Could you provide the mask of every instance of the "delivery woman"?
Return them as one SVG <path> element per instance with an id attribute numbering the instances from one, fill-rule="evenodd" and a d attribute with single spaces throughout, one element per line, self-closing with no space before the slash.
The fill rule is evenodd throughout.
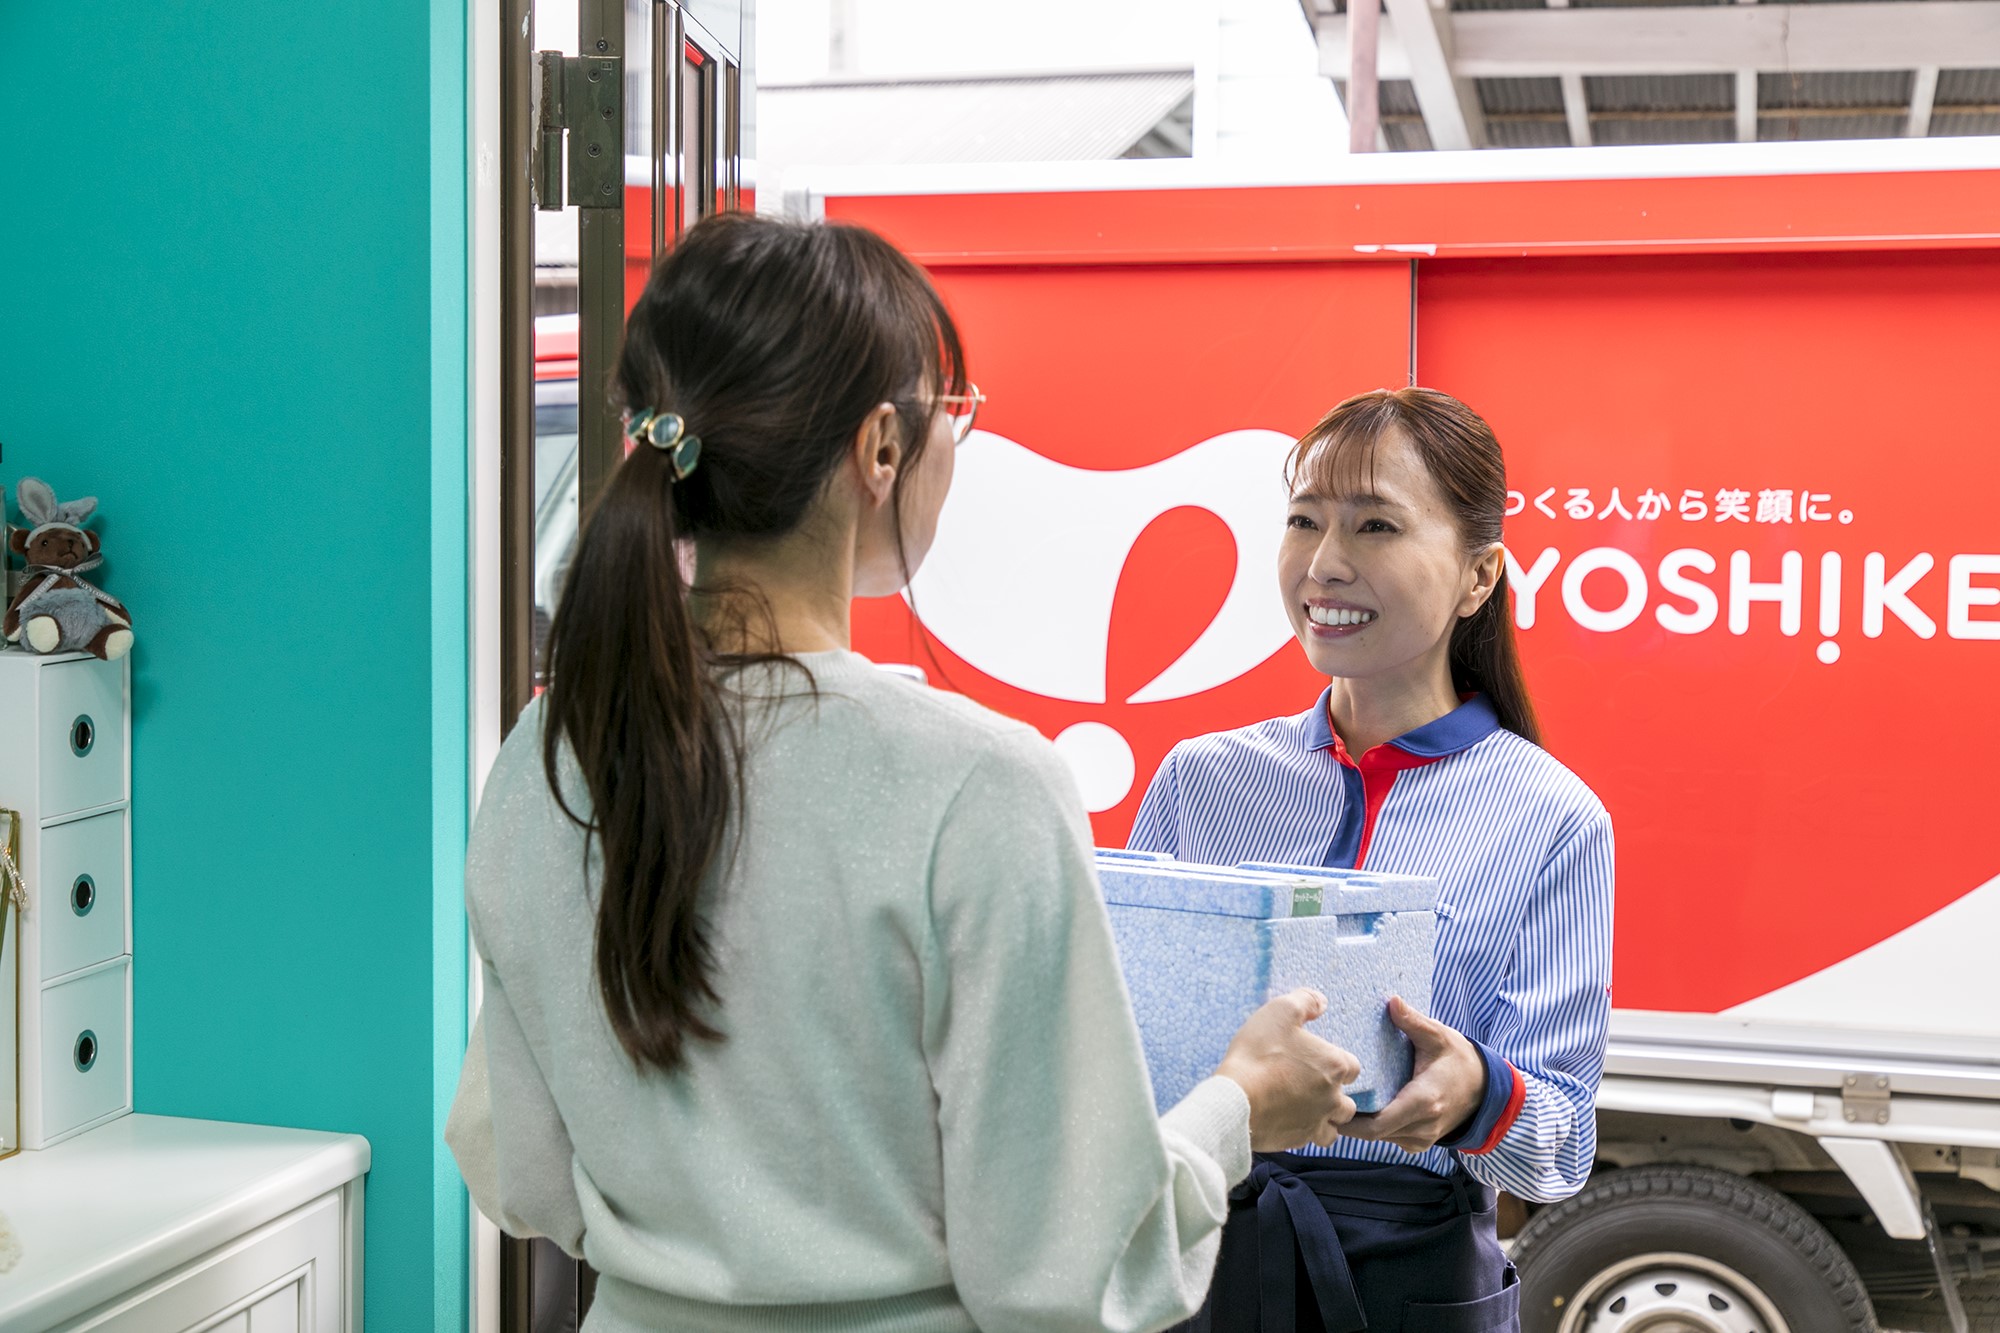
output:
<path id="1" fill-rule="evenodd" d="M 1495 1238 L 1495 1188 L 1543 1202 L 1574 1194 L 1590 1172 L 1595 1142 L 1593 1102 L 1606 1046 L 1613 870 L 1609 816 L 1586 785 L 1543 750 L 1516 653 L 1500 538 L 1506 491 L 1501 451 L 1489 427 L 1463 404 L 1439 392 L 1412 388 L 1364 394 L 1340 404 L 1299 441 L 1289 466 L 1291 493 L 1278 579 L 1299 643 L 1330 684 L 1307 712 L 1182 742 L 1161 766 L 1143 802 L 1130 845 L 1204 863 L 1284 862 L 1435 876 L 1442 889 L 1430 1016 L 1394 1001 L 1390 1017 L 1414 1043 L 1414 1081 L 1377 1114 L 1355 1118 L 1336 1145 L 1260 1155 L 1251 1182 L 1236 1191 L 1210 1302 L 1190 1327 L 1216 1330 L 1323 1329 L 1328 1333 L 1485 1333 L 1516 1328 L 1516 1279 Z"/>
<path id="2" fill-rule="evenodd" d="M 927 552 L 977 394 L 967 383 L 953 322 L 917 267 L 868 231 L 734 215 L 702 221 L 654 272 L 630 319 L 617 378 L 631 446 L 585 527 L 552 628 L 549 691 L 522 716 L 486 783 L 467 862 L 468 911 L 484 962 L 485 1002 L 449 1135 L 480 1206 L 513 1233 L 548 1235 L 601 1274 L 587 1330 L 1143 1330 L 1186 1317 L 1207 1287 L 1230 1186 L 1247 1176 L 1252 1148 L 1331 1139 L 1354 1108 L 1341 1092 L 1353 1058 L 1302 1030 L 1325 1002 L 1305 990 L 1271 1002 L 1240 1031 L 1215 1076 L 1157 1117 L 1097 887 L 1082 802 L 1054 749 L 1027 726 L 880 671 L 848 650 L 850 599 L 897 592 Z"/>

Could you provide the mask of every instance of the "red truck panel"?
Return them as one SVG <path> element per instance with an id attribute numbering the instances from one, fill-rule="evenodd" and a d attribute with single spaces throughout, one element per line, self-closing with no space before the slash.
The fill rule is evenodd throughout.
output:
<path id="1" fill-rule="evenodd" d="M 1435 263 L 1419 272 L 1418 376 L 1474 403 L 1506 446 L 1520 513 L 1508 521 L 1508 547 L 1524 570 L 1558 552 L 1541 581 L 1524 647 L 1555 752 L 1590 781 L 1615 814 L 1619 849 L 1618 1000 L 1644 1008 L 1719 1010 L 1816 971 L 1909 926 L 2000 872 L 2000 846 L 1991 838 L 2000 720 L 1991 692 L 2000 657 L 2000 617 L 1977 589 L 2000 589 L 1996 566 L 1965 579 L 1954 630 L 1951 562 L 2000 552 L 2000 461 L 1983 386 L 1992 382 L 2000 253 L 1983 252 Z M 1922 567 L 1907 596 L 1864 624 L 1866 565 L 1879 555 L 1885 579 Z M 1783 582 L 1796 559 L 1795 605 L 1750 600 L 1742 633 L 1730 622 L 1733 585 Z M 1683 576 L 1709 590 L 1717 612 L 1661 588 L 1661 561 L 1675 550 L 1703 553 Z M 1566 596 L 1564 578 L 1586 552 L 1625 552 L 1636 565 L 1588 572 Z M 1732 578 L 1734 553 L 1747 552 L 1747 579 Z M 1731 491 L 1741 499 L 1723 518 L 1717 501 Z"/>
<path id="2" fill-rule="evenodd" d="M 1991 835 L 2000 716 L 1989 695 L 2000 664 L 2000 461 L 1987 401 L 2000 307 L 2000 171 L 1826 176 L 828 198 L 827 215 L 874 224 L 929 263 L 963 325 L 973 376 L 992 398 L 960 467 L 983 489 L 955 488 L 934 563 L 916 583 L 916 619 L 899 599 L 856 604 L 856 647 L 880 660 L 916 661 L 952 687 L 1063 737 L 1094 777 L 1099 840 L 1121 843 L 1146 782 L 1173 740 L 1307 706 L 1318 683 L 1294 645 L 1248 632 L 1220 648 L 1203 637 L 1242 597 L 1261 596 L 1283 620 L 1269 565 L 1238 571 L 1256 528 L 1224 514 L 1223 473 L 1163 465 L 1240 431 L 1293 436 L 1345 395 L 1417 379 L 1461 396 L 1492 421 L 1509 456 L 1518 624 L 1552 750 L 1590 781 L 1613 811 L 1620 843 L 1617 997 L 1621 1007 L 1717 1012 L 1824 971 L 1980 890 L 2000 894 L 2000 848 Z M 1093 524 L 1088 493 L 1117 539 L 1052 565 L 1037 554 Z M 953 532 L 1005 534 L 984 564 Z M 1243 436 L 1241 461 L 1273 457 Z"/>

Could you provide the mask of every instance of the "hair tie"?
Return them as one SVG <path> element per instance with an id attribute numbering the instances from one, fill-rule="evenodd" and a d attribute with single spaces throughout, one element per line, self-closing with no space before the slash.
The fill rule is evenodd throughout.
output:
<path id="1" fill-rule="evenodd" d="M 655 411 L 649 408 L 634 414 L 627 424 L 625 432 L 635 445 L 642 442 L 668 454 L 676 482 L 684 480 L 694 469 L 700 457 L 701 441 L 698 436 L 688 433 L 684 419 L 676 413 Z"/>

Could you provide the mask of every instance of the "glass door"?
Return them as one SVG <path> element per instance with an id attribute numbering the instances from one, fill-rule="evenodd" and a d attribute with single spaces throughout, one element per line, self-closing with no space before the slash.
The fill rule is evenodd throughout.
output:
<path id="1" fill-rule="evenodd" d="M 501 29 L 502 206 L 501 707 L 506 730 L 544 684 L 546 638 L 581 525 L 623 451 L 620 409 L 611 387 L 625 319 L 658 256 L 695 220 L 740 203 L 744 77 L 740 73 L 752 22 L 743 0 L 503 0 Z M 501 1328 L 508 1333 L 574 1333 L 590 1305 L 596 1275 L 546 1241 L 506 1239 L 501 1252 Z"/>

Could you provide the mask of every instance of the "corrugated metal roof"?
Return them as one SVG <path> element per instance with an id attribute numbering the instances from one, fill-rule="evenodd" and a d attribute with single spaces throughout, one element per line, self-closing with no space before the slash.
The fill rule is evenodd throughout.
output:
<path id="1" fill-rule="evenodd" d="M 1475 80 L 1482 110 L 1489 115 L 1518 113 L 1551 113 L 1560 116 L 1564 109 L 1560 79 L 1553 77 L 1540 78 L 1485 78 Z"/>
<path id="2" fill-rule="evenodd" d="M 1588 76 L 1585 80 L 1586 100 L 1593 111 L 1660 111 L 1731 110 L 1734 105 L 1734 79 L 1730 74 L 1688 74 L 1684 75 Z M 1677 142 L 1702 140 L 1643 140 L 1639 142 Z"/>
<path id="3" fill-rule="evenodd" d="M 1759 107 L 1767 109 L 1782 107 L 1867 107 L 1908 106 L 1912 91 L 1915 72 L 1907 70 L 1872 72 L 1833 72 L 1761 73 L 1758 82 Z"/>
<path id="4" fill-rule="evenodd" d="M 1985 104 L 2000 103 L 2000 70 L 1990 69 L 1941 70 L 1938 81 L 1935 103 L 1939 108 L 1949 104 Z"/>
<path id="5" fill-rule="evenodd" d="M 1907 125 L 1907 113 L 1891 114 L 1787 117 L 1783 115 L 1763 115 L 1758 120 L 1758 138 L 1767 142 L 1842 139 L 1893 138 L 1902 136 Z"/>
<path id="6" fill-rule="evenodd" d="M 1383 117 L 1421 117 L 1421 107 L 1415 94 L 1413 83 L 1406 79 L 1383 79 L 1378 84 L 1378 113 Z M 1335 79 L 1333 85 L 1344 112 L 1347 106 L 1347 79 Z"/>
<path id="7" fill-rule="evenodd" d="M 1136 142 L 1125 150 L 1123 156 L 1130 158 L 1185 158 L 1193 155 L 1192 125 L 1193 117 L 1193 97 L 1191 93 Z"/>
<path id="8" fill-rule="evenodd" d="M 1414 84 L 1408 80 L 1389 79 L 1381 81 L 1378 88 L 1378 106 L 1383 115 L 1421 115 L 1421 107 L 1414 90 Z"/>
<path id="9" fill-rule="evenodd" d="M 780 165 L 853 165 L 1113 159 L 1132 147 L 1193 92 L 1193 72 L 1185 69 L 906 81 L 857 81 L 757 87 L 759 162 Z"/>
<path id="10" fill-rule="evenodd" d="M 1717 117 L 1680 119 L 1649 118 L 1641 119 L 1594 119 L 1592 123 L 1593 141 L 1600 145 L 1622 145 L 1729 142 L 1735 139 L 1733 120 Z"/>
<path id="11" fill-rule="evenodd" d="M 1973 113 L 1947 113 L 1938 111 L 1933 114 L 1930 130 L 1932 136 L 2000 135 L 2000 113 L 1987 112 Z"/>
<path id="12" fill-rule="evenodd" d="M 1433 147 L 1424 123 L 1419 120 L 1388 122 L 1381 126 L 1385 142 L 1392 151 L 1428 151 Z"/>
<path id="13" fill-rule="evenodd" d="M 1625 60 L 1598 55 L 1567 60 L 1582 75 L 1594 144 L 1726 143 L 1737 138 L 1736 75 L 1728 72 L 1644 75 L 1593 75 L 1589 68 L 1619 68 Z M 1916 74 L 1906 68 L 1871 71 L 1758 70 L 1759 137 L 1767 140 L 1901 137 L 1910 121 Z M 1479 77 L 1473 83 L 1486 121 L 1486 142 L 1493 147 L 1565 145 L 1569 140 L 1559 80 L 1538 72 L 1535 77 Z M 1944 69 L 1937 80 L 1931 135 L 2000 134 L 2000 68 Z M 1418 105 L 1399 82 L 1393 96 L 1386 83 L 1382 101 L 1386 140 L 1393 149 L 1429 148 Z M 1566 0 L 1574 8 L 1672 9 L 1690 4 L 1734 4 L 1741 0 Z M 1519 11 L 1561 5 L 1565 0 L 1442 0 L 1454 11 Z M 1345 0 L 1299 0 L 1302 11 L 1323 32 L 1344 23 Z M 1909 24 L 1921 25 L 1924 0 L 1904 0 Z M 1966 53 L 1944 44 L 1930 62 L 1942 66 Z M 1531 31 L 1522 21 L 1495 19 L 1517 35 Z M 1796 3 L 1847 3 L 1851 0 L 1792 0 Z M 1549 66 L 1521 56 L 1520 64 Z"/>
<path id="14" fill-rule="evenodd" d="M 1545 120 L 1503 120 L 1489 121 L 1486 128 L 1488 144 L 1493 148 L 1568 147 L 1571 143 L 1567 122 L 1559 118 Z"/>

